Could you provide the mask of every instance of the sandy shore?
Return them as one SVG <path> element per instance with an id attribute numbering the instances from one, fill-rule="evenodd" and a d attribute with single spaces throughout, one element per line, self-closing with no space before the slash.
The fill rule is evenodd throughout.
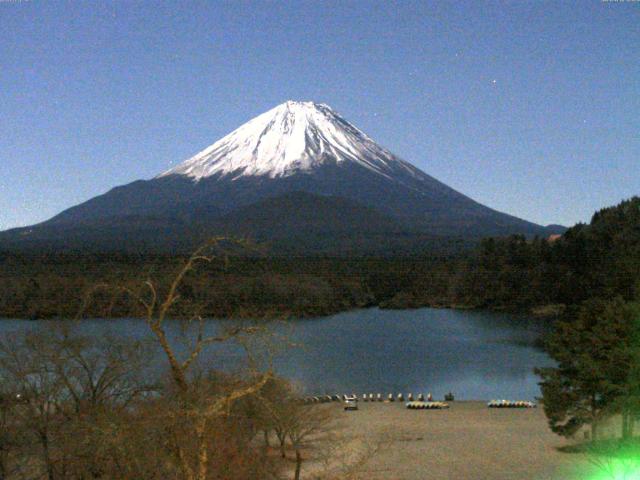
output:
<path id="1" fill-rule="evenodd" d="M 360 467 L 357 478 L 370 479 L 427 479 L 520 480 L 531 479 L 568 480 L 585 478 L 585 468 L 591 467 L 584 455 L 559 452 L 558 448 L 572 443 L 550 432 L 542 409 L 488 409 L 485 402 L 452 402 L 449 410 L 407 410 L 402 403 L 360 403 L 358 411 L 344 412 L 338 403 L 333 406 L 344 441 L 344 448 L 356 450 L 364 445 L 377 447 L 374 455 Z"/>

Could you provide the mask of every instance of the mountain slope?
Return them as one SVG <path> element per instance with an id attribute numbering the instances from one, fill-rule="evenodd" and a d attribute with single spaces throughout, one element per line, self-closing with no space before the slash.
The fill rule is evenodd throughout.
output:
<path id="1" fill-rule="evenodd" d="M 363 223 L 373 222 L 377 234 L 387 231 L 391 235 L 398 224 L 407 231 L 430 235 L 480 236 L 516 233 L 547 235 L 549 230 L 535 224 L 488 208 L 449 187 L 384 149 L 326 105 L 307 102 L 286 102 L 250 121 L 176 167 L 152 179 L 121 186 L 61 213 L 43 224 L 0 235 L 0 240 L 25 241 L 28 236 L 41 238 L 45 244 L 47 232 L 75 231 L 81 237 L 82 228 L 103 231 L 116 224 L 129 232 L 129 242 L 154 219 L 172 227 L 159 233 L 160 237 L 186 231 L 216 232 L 234 225 L 236 229 L 256 234 L 261 220 L 247 217 L 244 209 L 269 199 L 282 198 L 278 202 L 267 203 L 258 208 L 269 208 L 271 218 L 286 216 L 287 230 L 292 236 L 309 235 L 307 218 L 282 199 L 296 191 L 309 194 L 300 205 L 316 202 L 320 211 L 332 218 L 325 198 L 334 197 L 357 207 L 347 209 L 353 213 L 359 208 L 368 208 L 359 221 L 353 215 L 344 227 L 358 232 Z M 265 223 L 260 235 L 271 237 L 278 234 L 275 224 Z M 331 233 L 330 221 L 316 223 L 315 236 L 321 225 L 327 235 Z M 167 238 L 167 246 L 176 244 L 176 238 Z M 155 238 L 154 244 L 162 244 L 162 238 Z"/>
<path id="2" fill-rule="evenodd" d="M 187 221 L 174 217 L 132 216 L 111 217 L 80 223 L 47 223 L 35 228 L 19 229 L 0 233 L 0 245 L 6 250 L 88 252 L 88 251 L 141 253 L 150 252 L 158 253 L 169 250 L 187 253 L 196 248 L 214 234 L 238 237 L 250 237 L 266 247 L 274 254 L 303 254 L 311 252 L 333 254 L 387 253 L 398 252 L 407 253 L 445 247 L 450 248 L 431 236 L 412 231 L 393 218 L 344 198 L 328 196 L 320 196 L 304 192 L 292 192 L 280 196 L 268 198 L 238 209 L 223 216 L 201 217 L 196 221 Z"/>
<path id="3" fill-rule="evenodd" d="M 260 238 L 284 238 L 302 233 L 315 235 L 322 234 L 330 235 L 346 233 L 370 233 L 393 232 L 402 229 L 402 225 L 392 217 L 386 216 L 373 209 L 339 197 L 319 196 L 303 192 L 294 192 L 276 197 L 272 197 L 238 209 L 218 219 L 214 223 L 236 235 L 247 235 Z"/>

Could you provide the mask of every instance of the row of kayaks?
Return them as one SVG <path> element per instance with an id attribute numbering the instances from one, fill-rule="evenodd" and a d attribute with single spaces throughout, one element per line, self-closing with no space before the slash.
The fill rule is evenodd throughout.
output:
<path id="1" fill-rule="evenodd" d="M 406 409 L 445 409 L 450 408 L 448 404 L 444 402 L 437 402 L 439 401 L 432 402 L 416 401 L 411 402 L 406 402 Z"/>
<path id="2" fill-rule="evenodd" d="M 348 397 L 345 395 L 343 396 L 335 394 L 337 395 L 324 395 L 308 397 L 303 398 L 302 401 L 304 403 L 322 403 L 337 402 L 341 402 Z"/>
<path id="3" fill-rule="evenodd" d="M 392 402 L 397 401 L 402 402 L 406 399 L 403 394 L 394 395 L 390 393 L 386 398 L 379 394 L 364 394 L 359 399 L 357 395 L 341 395 L 335 394 L 333 395 L 326 395 L 307 397 L 303 399 L 303 403 L 319 403 L 342 402 L 348 399 L 359 400 L 366 402 Z M 448 404 L 443 402 L 425 400 L 424 394 L 419 394 L 416 401 L 411 393 L 407 397 L 406 407 L 412 409 L 449 408 Z M 503 400 L 492 400 L 487 403 L 488 408 L 536 408 L 536 403 L 529 401 L 521 401 Z"/>
<path id="4" fill-rule="evenodd" d="M 528 401 L 521 401 L 499 400 L 492 400 L 486 404 L 490 408 L 535 408 L 536 404 L 532 402 Z"/>
<path id="5" fill-rule="evenodd" d="M 323 395 L 303 398 L 305 403 L 325 403 L 335 401 L 344 401 L 350 398 L 360 401 L 367 402 L 396 402 L 394 401 L 403 402 L 406 400 L 410 402 L 417 401 L 421 402 L 430 401 L 430 395 L 419 394 L 416 396 L 410 393 L 405 396 L 405 395 L 401 393 L 396 396 L 391 393 L 385 396 L 379 393 L 377 394 L 363 394 L 361 397 L 355 394 L 349 395 L 340 395 L 336 394 L 332 395 Z"/>

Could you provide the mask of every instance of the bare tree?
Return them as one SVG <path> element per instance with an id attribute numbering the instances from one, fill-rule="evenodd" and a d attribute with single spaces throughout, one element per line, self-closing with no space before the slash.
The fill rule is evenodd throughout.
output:
<path id="1" fill-rule="evenodd" d="M 286 380 L 278 378 L 273 378 L 258 392 L 255 398 L 259 403 L 257 410 L 258 415 L 261 420 L 267 436 L 265 441 L 268 446 L 268 435 L 270 431 L 273 431 L 277 439 L 281 458 L 286 458 L 286 444 L 288 437 L 291 424 L 290 420 L 291 416 L 297 409 L 300 402 L 299 398 L 295 395 L 291 385 Z"/>
<path id="2" fill-rule="evenodd" d="M 81 477 L 87 475 L 97 478 L 101 476 L 110 454 L 108 448 L 111 443 L 101 428 L 107 419 L 120 415 L 135 398 L 149 390 L 142 380 L 140 366 L 149 360 L 139 343 L 115 342 L 108 338 L 99 338 L 74 334 L 67 323 L 64 327 L 54 326 L 34 332 L 16 333 L 0 342 L 0 376 L 7 391 L 0 412 L 4 414 L 10 406 L 10 416 L 3 419 L 3 436 L 20 437 L 28 441 L 22 442 L 20 456 L 35 458 L 43 467 L 47 479 Z"/>
<path id="3" fill-rule="evenodd" d="M 0 367 L 11 391 L 18 392 L 25 400 L 21 408 L 15 409 L 16 426 L 25 432 L 34 447 L 37 447 L 37 454 L 45 470 L 47 479 L 53 480 L 57 479 L 57 464 L 59 459 L 53 446 L 55 435 L 62 425 L 62 419 L 57 413 L 57 407 L 64 396 L 64 387 L 48 362 L 40 354 L 47 349 L 45 336 L 27 332 L 20 339 L 16 333 L 0 342 Z"/>
<path id="4" fill-rule="evenodd" d="M 226 258 L 215 253 L 227 239 L 220 236 L 194 252 L 177 273 L 171 282 L 167 292 L 162 296 L 152 280 L 144 281 L 144 291 L 137 292 L 125 287 L 116 288 L 116 292 L 124 292 L 141 305 L 145 313 L 145 321 L 167 360 L 174 394 L 176 399 L 175 408 L 170 414 L 173 424 L 181 426 L 174 434 L 182 431 L 182 435 L 173 435 L 172 449 L 183 479 L 192 480 L 205 480 L 209 475 L 211 452 L 211 443 L 208 436 L 217 419 L 229 415 L 234 403 L 259 391 L 273 375 L 271 369 L 261 372 L 249 349 L 245 349 L 250 370 L 250 382 L 242 382 L 223 392 L 211 392 L 203 382 L 195 381 L 190 373 L 194 364 L 207 346 L 233 340 L 241 344 L 245 339 L 263 329 L 256 326 L 242 326 L 232 327 L 217 335 L 205 335 L 205 320 L 197 314 L 183 321 L 185 329 L 196 328 L 193 340 L 182 355 L 166 329 L 172 307 L 180 300 L 179 289 L 186 276 L 199 264 Z M 184 440 L 186 434 L 188 441 Z"/>
<path id="5" fill-rule="evenodd" d="M 8 382 L 0 374 L 0 480 L 4 480 L 10 477 L 12 472 L 16 469 L 12 462 L 12 457 L 16 456 L 19 443 L 20 434 L 15 424 L 15 420 L 16 410 L 21 402 L 21 398 L 17 392 L 13 391 L 8 388 Z"/>
<path id="6" fill-rule="evenodd" d="M 297 403 L 295 408 L 290 411 L 287 418 L 287 425 L 286 430 L 293 449 L 295 453 L 295 462 L 294 480 L 299 480 L 300 476 L 303 459 L 303 452 L 305 448 L 319 442 L 331 430 L 330 425 L 332 418 L 331 409 L 323 406 L 307 405 Z"/>
<path id="7" fill-rule="evenodd" d="M 86 472 L 93 478 L 102 478 L 113 455 L 113 443 L 111 439 L 117 419 L 127 416 L 127 410 L 134 401 L 155 391 L 154 383 L 145 381 L 145 366 L 151 359 L 152 349 L 148 343 L 113 338 L 109 335 L 103 337 L 83 336 L 71 333 L 66 324 L 48 341 L 46 352 L 53 370 L 64 387 L 64 399 L 58 404 L 59 413 L 65 420 L 63 434 L 68 437 L 66 456 L 70 460 L 66 462 L 79 478 Z"/>

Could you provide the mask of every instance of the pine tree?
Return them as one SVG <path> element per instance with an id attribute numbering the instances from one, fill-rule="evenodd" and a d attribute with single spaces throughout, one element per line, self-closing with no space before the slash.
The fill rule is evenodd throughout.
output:
<path id="1" fill-rule="evenodd" d="M 623 402 L 624 397 L 630 403 L 635 387 L 631 388 L 631 380 L 635 374 L 637 354 L 634 330 L 637 323 L 637 308 L 618 297 L 610 301 L 595 299 L 586 301 L 580 306 L 569 309 L 563 320 L 557 323 L 546 344 L 547 351 L 557 363 L 556 367 L 535 369 L 542 379 L 541 386 L 544 408 L 551 430 L 568 438 L 585 425 L 590 425 L 592 438 L 597 438 L 597 425 L 602 417 L 616 411 L 626 411 L 631 404 Z"/>
<path id="2" fill-rule="evenodd" d="M 621 435 L 624 440 L 632 439 L 634 432 L 634 425 L 636 420 L 640 414 L 640 304 L 629 304 L 628 307 L 631 322 L 629 340 L 621 345 L 622 353 L 621 351 L 622 361 L 626 362 L 625 369 L 627 373 L 626 380 L 620 389 L 619 394 L 612 404 L 610 409 L 612 413 L 617 413 L 621 415 Z"/>

